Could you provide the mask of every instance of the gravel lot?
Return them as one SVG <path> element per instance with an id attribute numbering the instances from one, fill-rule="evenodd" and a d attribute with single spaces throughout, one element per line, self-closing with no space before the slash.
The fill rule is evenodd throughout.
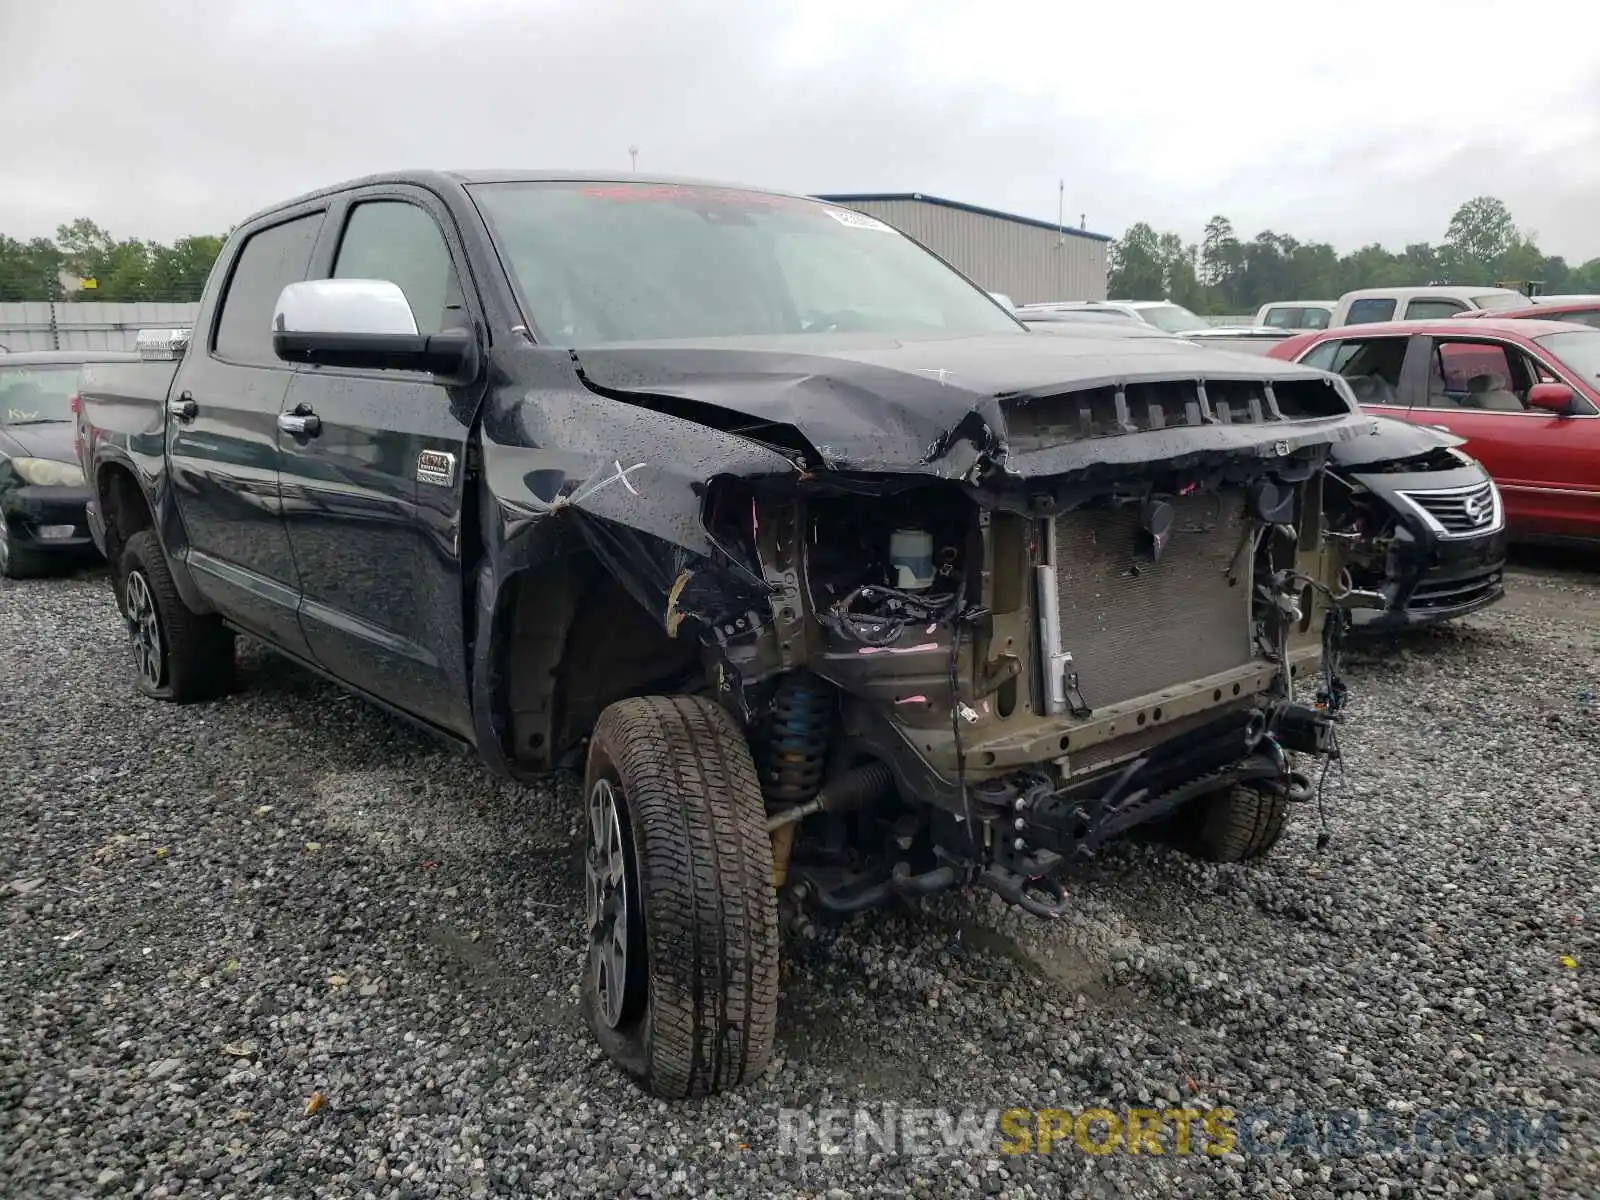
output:
<path id="1" fill-rule="evenodd" d="M 786 979 L 779 1063 L 738 1095 L 670 1107 L 646 1098 L 599 1058 L 577 1014 L 581 854 L 572 781 L 546 792 L 495 784 L 476 765 L 267 655 L 246 651 L 241 693 L 218 705 L 183 710 L 134 698 L 108 585 L 97 572 L 0 588 L 0 1195 L 23 1196 L 902 1196 L 1194 1195 L 1499 1197 L 1600 1194 L 1600 857 L 1595 836 L 1600 575 L 1541 573 L 1518 577 L 1512 600 L 1457 627 L 1366 652 L 1352 665 L 1347 780 L 1328 787 L 1333 843 L 1317 856 L 1315 813 L 1302 811 L 1276 857 L 1253 869 L 1207 867 L 1145 846 L 1122 850 L 1075 885 L 1080 907 L 1049 927 L 981 898 L 944 898 L 918 914 L 864 917 L 797 947 Z M 796 1158 L 779 1154 L 779 1106 L 1119 1107 L 1181 1103 L 1194 1108 L 1559 1110 L 1561 1146 L 1484 1156 L 1443 1148 L 1404 1155 L 1087 1156 L 1068 1144 L 1051 1154 Z"/>

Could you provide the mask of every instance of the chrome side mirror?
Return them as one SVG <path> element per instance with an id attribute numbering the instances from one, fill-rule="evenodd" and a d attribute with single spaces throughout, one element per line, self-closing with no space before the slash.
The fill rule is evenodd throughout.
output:
<path id="1" fill-rule="evenodd" d="M 433 334 L 420 334 L 414 314 L 402 290 L 393 281 L 360 279 L 321 279 L 288 284 L 280 293 L 273 317 L 272 336 L 274 353 L 283 361 L 360 369 L 423 371 L 437 375 L 459 377 L 476 373 L 477 341 L 471 329 L 452 329 Z"/>
<path id="2" fill-rule="evenodd" d="M 350 279 L 322 279 L 289 284 L 280 292 L 273 318 L 273 331 L 294 334 L 336 334 L 382 336 L 415 336 L 418 332 L 415 316 L 402 290 L 394 283 L 384 280 Z"/>

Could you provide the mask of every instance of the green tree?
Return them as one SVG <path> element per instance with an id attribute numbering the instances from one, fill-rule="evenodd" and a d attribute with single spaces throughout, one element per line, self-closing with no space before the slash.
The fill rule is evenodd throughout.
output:
<path id="1" fill-rule="evenodd" d="M 1504 258 L 1514 247 L 1520 236 L 1508 207 L 1495 197 L 1479 196 L 1461 205 L 1450 220 L 1441 257 L 1453 283 L 1486 284 L 1494 282 Z"/>
<path id="2" fill-rule="evenodd" d="M 1493 282 L 1506 281 L 1516 283 L 1531 281 L 1546 281 L 1543 276 L 1546 258 L 1530 237 L 1519 233 L 1513 237 L 1494 265 Z"/>
<path id="3" fill-rule="evenodd" d="M 1203 311 L 1206 299 L 1197 275 L 1198 249 L 1195 245 L 1185 245 L 1180 236 L 1174 233 L 1164 233 L 1159 236 L 1157 246 L 1163 272 L 1163 297 L 1196 311 Z"/>
<path id="4" fill-rule="evenodd" d="M 1600 257 L 1587 261 L 1571 271 L 1567 285 L 1567 290 L 1579 294 L 1600 294 Z"/>
<path id="5" fill-rule="evenodd" d="M 146 299 L 173 302 L 187 302 L 197 300 L 203 290 L 206 279 L 221 249 L 223 239 L 213 235 L 202 235 L 180 239 L 170 247 L 157 244 L 150 245 L 150 259 L 145 279 Z"/>
<path id="6" fill-rule="evenodd" d="M 61 292 L 59 276 L 62 266 L 62 257 L 56 246 L 46 239 L 36 238 L 25 243 L 0 234 L 0 301 L 49 301 L 59 299 Z"/>
<path id="7" fill-rule="evenodd" d="M 1222 215 L 1215 215 L 1207 222 L 1200 247 L 1200 278 L 1206 287 L 1216 289 L 1225 295 L 1229 293 L 1233 278 L 1243 266 L 1243 251 L 1229 219 Z"/>
<path id="8" fill-rule="evenodd" d="M 1159 234 L 1147 223 L 1139 222 L 1130 227 L 1122 238 L 1110 246 L 1108 284 L 1110 297 L 1120 299 L 1151 300 L 1165 298 L 1166 270 L 1162 257 Z"/>
<path id="9" fill-rule="evenodd" d="M 56 235 L 56 245 L 62 256 L 64 269 L 81 278 L 98 278 L 97 272 L 103 268 L 114 243 L 109 234 L 87 217 L 81 217 L 58 227 Z"/>

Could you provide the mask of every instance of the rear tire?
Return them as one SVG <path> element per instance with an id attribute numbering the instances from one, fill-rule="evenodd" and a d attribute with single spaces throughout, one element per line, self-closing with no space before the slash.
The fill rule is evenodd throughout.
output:
<path id="1" fill-rule="evenodd" d="M 1282 794 L 1241 784 L 1199 798 L 1180 817 L 1183 848 L 1196 857 L 1207 861 L 1229 863 L 1249 861 L 1266 856 L 1279 841 L 1287 820 L 1290 802 Z"/>
<path id="2" fill-rule="evenodd" d="M 602 712 L 590 743 L 585 785 L 588 956 L 581 991 L 583 1013 L 600 1045 L 624 1071 L 655 1095 L 676 1099 L 719 1092 L 755 1077 L 770 1059 L 776 1027 L 780 941 L 764 802 L 748 745 L 732 717 L 716 703 L 699 697 L 652 697 L 621 700 Z"/>
<path id="3" fill-rule="evenodd" d="M 145 529 L 132 535 L 125 545 L 117 574 L 118 600 L 128 631 L 139 690 L 152 698 L 182 703 L 214 699 L 230 690 L 234 681 L 235 644 L 233 635 L 216 616 L 196 614 L 183 603 L 154 532 Z"/>

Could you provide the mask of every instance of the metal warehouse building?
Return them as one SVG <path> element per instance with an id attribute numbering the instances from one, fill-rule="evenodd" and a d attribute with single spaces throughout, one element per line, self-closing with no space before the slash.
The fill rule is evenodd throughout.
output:
<path id="1" fill-rule="evenodd" d="M 817 198 L 856 210 L 890 224 L 934 251 L 989 291 L 1004 293 L 1018 304 L 1065 300 L 1106 299 L 1109 236 L 919 193 L 821 195 Z"/>

